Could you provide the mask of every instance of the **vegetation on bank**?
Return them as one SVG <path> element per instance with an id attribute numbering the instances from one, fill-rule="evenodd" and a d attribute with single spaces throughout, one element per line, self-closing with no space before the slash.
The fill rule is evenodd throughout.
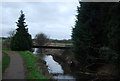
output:
<path id="1" fill-rule="evenodd" d="M 2 60 L 3 58 L 2 63 L 2 72 L 3 74 L 8 67 L 10 62 L 10 56 L 7 54 L 3 52 L 2 53 L 2 58 L 3 56 Z"/>
<path id="2" fill-rule="evenodd" d="M 37 56 L 36 56 L 30 52 L 28 51 L 16 51 L 21 54 L 24 60 L 26 69 L 27 69 L 26 74 L 27 79 L 47 79 L 47 78 L 43 76 L 38 68 L 37 60 L 38 60 Z"/>

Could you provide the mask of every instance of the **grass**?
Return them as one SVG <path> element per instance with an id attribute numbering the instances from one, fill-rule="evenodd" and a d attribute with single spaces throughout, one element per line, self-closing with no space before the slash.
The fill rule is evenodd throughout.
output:
<path id="1" fill-rule="evenodd" d="M 74 44 L 70 43 L 51 43 L 51 45 L 62 46 L 72 46 Z"/>
<path id="2" fill-rule="evenodd" d="M 10 61 L 10 56 L 7 54 L 3 52 L 2 51 L 3 56 L 2 65 L 2 72 L 3 74 L 9 65 Z"/>
<path id="3" fill-rule="evenodd" d="M 0 61 L 0 81 L 2 78 L 2 61 Z"/>
<path id="4" fill-rule="evenodd" d="M 27 69 L 27 71 L 26 75 L 27 79 L 47 79 L 47 78 L 43 76 L 38 68 L 37 61 L 37 57 L 30 52 L 28 51 L 18 51 L 18 53 L 20 53 L 22 55 L 25 62 L 25 65 Z"/>
<path id="5" fill-rule="evenodd" d="M 12 50 L 9 48 L 2 48 L 2 50 Z"/>
<path id="6" fill-rule="evenodd" d="M 4 42 L 6 40 L 0 39 L 0 42 Z"/>
<path id="7" fill-rule="evenodd" d="M 0 41 L 1 42 L 2 42 L 1 38 Z"/>

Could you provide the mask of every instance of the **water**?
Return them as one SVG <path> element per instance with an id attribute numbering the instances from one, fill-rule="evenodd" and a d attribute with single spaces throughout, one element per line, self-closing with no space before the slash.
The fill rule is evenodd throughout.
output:
<path id="1" fill-rule="evenodd" d="M 44 61 L 46 61 L 46 66 L 47 64 L 49 73 L 54 74 L 56 74 L 51 78 L 56 79 L 59 81 L 62 81 L 64 78 L 64 81 L 76 81 L 74 77 L 69 75 L 65 75 L 64 72 L 64 70 L 63 70 L 61 65 L 57 62 L 55 61 L 51 55 L 44 55 L 43 58 Z M 37 51 L 39 49 L 35 48 L 35 52 L 34 50 L 33 54 L 38 54 Z"/>
<path id="2" fill-rule="evenodd" d="M 49 73 L 56 74 L 60 73 L 61 74 L 65 73 L 64 72 L 60 64 L 53 60 L 53 57 L 50 55 L 46 55 L 45 57 L 44 55 L 44 59 L 46 62 L 47 67 L 48 65 L 48 69 Z"/>
<path id="3" fill-rule="evenodd" d="M 33 54 L 39 54 L 37 52 L 38 48 L 34 48 L 34 50 Z"/>
<path id="4" fill-rule="evenodd" d="M 59 75 L 57 76 L 53 76 L 53 79 L 57 79 L 58 81 L 75 81 L 77 80 L 73 77 L 69 75 Z M 64 79 L 65 80 L 63 80 L 63 79 Z"/>

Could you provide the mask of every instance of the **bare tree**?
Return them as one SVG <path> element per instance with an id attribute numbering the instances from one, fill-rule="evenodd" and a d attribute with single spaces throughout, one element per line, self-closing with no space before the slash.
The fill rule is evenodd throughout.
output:
<path id="1" fill-rule="evenodd" d="M 11 38 L 15 35 L 16 31 L 15 30 L 11 30 L 8 32 L 9 38 Z"/>
<path id="2" fill-rule="evenodd" d="M 35 45 L 44 46 L 42 45 L 47 45 L 47 44 L 49 40 L 49 38 L 47 37 L 48 36 L 43 33 L 38 33 L 35 37 L 35 42 L 34 40 L 35 44 Z M 40 49 L 40 47 L 37 51 L 37 52 L 42 54 L 43 51 L 45 51 L 45 49 Z"/>
<path id="3" fill-rule="evenodd" d="M 15 35 L 16 31 L 12 29 L 13 30 L 8 31 L 7 35 L 8 34 L 9 35 L 7 39 L 6 38 L 4 42 L 2 42 L 2 46 L 5 48 L 10 48 L 11 38 Z"/>
<path id="4" fill-rule="evenodd" d="M 43 46 L 41 45 L 46 45 L 47 44 L 49 40 L 48 36 L 43 33 L 38 33 L 35 37 L 35 44 L 38 45 Z"/>

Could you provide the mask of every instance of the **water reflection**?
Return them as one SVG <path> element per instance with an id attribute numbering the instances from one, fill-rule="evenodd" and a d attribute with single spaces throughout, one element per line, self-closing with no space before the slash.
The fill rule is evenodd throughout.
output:
<path id="1" fill-rule="evenodd" d="M 58 73 L 63 74 L 63 70 L 60 64 L 53 60 L 53 57 L 50 55 L 46 55 L 45 54 L 44 59 L 46 62 L 47 67 L 48 65 L 48 69 L 49 73 L 57 74 Z"/>
<path id="2" fill-rule="evenodd" d="M 57 79 L 59 81 L 63 81 L 64 78 L 64 81 L 76 81 L 74 77 L 69 75 L 65 75 L 64 72 L 64 71 L 59 63 L 54 60 L 53 57 L 54 56 L 49 55 L 45 55 L 45 53 L 42 57 L 45 62 L 46 60 L 46 64 L 48 67 L 49 74 L 50 73 L 54 75 L 53 78 L 53 79 Z M 35 47 L 33 54 L 39 54 L 38 51 L 37 47 L 36 49 Z"/>
<path id="3" fill-rule="evenodd" d="M 69 75 L 56 75 L 58 76 L 53 76 L 53 79 L 57 79 L 59 81 L 63 81 L 64 78 L 64 81 L 76 81 L 75 78 Z"/>
<path id="4" fill-rule="evenodd" d="M 34 50 L 33 54 L 40 54 L 37 52 L 38 48 L 34 48 Z"/>

